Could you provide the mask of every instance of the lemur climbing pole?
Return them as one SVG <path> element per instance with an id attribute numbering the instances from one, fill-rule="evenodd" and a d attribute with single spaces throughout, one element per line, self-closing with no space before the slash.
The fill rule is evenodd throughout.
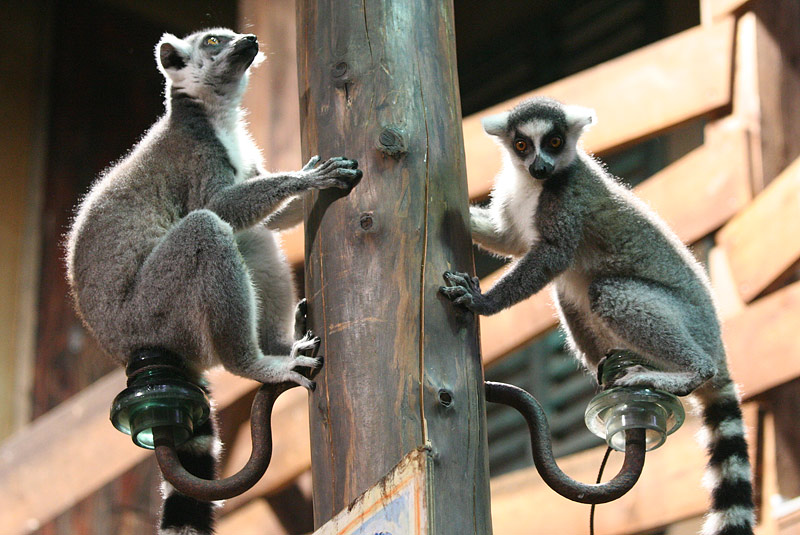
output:
<path id="1" fill-rule="evenodd" d="M 428 454 L 428 534 L 491 534 L 483 381 L 474 316 L 456 311 L 438 292 L 445 269 L 473 270 L 467 206 L 468 201 L 455 56 L 452 1 L 448 0 L 365 0 L 361 2 L 322 2 L 297 0 L 299 86 L 303 156 L 345 154 L 357 159 L 365 177 L 349 196 L 330 192 L 314 193 L 306 202 L 306 294 L 309 306 L 309 327 L 322 338 L 321 352 L 326 360 L 310 402 L 315 523 L 318 528 L 381 478 L 408 453 L 421 447 Z"/>

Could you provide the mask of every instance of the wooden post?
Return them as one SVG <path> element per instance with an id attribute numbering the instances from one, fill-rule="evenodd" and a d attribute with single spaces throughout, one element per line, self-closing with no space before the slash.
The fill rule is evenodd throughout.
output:
<path id="1" fill-rule="evenodd" d="M 473 271 L 468 221 L 467 196 L 451 0 L 370 0 L 334 3 L 298 0 L 298 67 L 303 158 L 318 154 L 324 158 L 340 155 L 358 159 L 365 177 L 350 195 L 328 191 L 313 195 L 306 204 L 306 293 L 309 303 L 309 325 L 322 339 L 321 352 L 326 359 L 310 403 L 315 526 L 319 527 L 380 479 L 409 452 L 423 446 L 428 451 L 428 533 L 442 534 L 491 533 L 483 381 L 474 316 L 458 312 L 437 293 L 445 270 Z"/>

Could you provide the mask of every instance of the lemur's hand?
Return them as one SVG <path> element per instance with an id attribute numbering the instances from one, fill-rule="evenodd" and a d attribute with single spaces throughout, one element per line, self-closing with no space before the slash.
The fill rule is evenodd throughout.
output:
<path id="1" fill-rule="evenodd" d="M 492 313 L 493 311 L 488 300 L 481 292 L 478 277 L 471 277 L 465 273 L 446 271 L 443 275 L 448 286 L 440 287 L 439 291 L 457 305 L 478 314 L 485 314 Z"/>
<path id="2" fill-rule="evenodd" d="M 357 168 L 358 164 L 357 160 L 352 160 L 341 157 L 336 157 L 328 159 L 318 166 L 316 165 L 320 160 L 319 156 L 313 156 L 301 171 L 311 182 L 312 189 L 321 189 L 336 188 L 348 190 L 353 188 L 360 180 L 363 176 L 363 172 Z"/>

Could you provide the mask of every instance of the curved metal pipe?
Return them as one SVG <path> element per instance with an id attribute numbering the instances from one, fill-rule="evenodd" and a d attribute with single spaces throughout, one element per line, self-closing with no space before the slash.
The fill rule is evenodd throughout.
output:
<path id="1" fill-rule="evenodd" d="M 551 488 L 564 497 L 577 502 L 589 504 L 607 503 L 620 497 L 630 490 L 638 480 L 644 465 L 645 453 L 645 431 L 641 429 L 626 431 L 626 445 L 624 462 L 618 474 L 610 481 L 600 484 L 588 484 L 576 481 L 564 473 L 558 466 L 553 455 L 550 432 L 545 413 L 542 407 L 534 397 L 523 389 L 505 383 L 485 382 L 487 401 L 511 406 L 521 413 L 526 420 L 530 431 L 534 464 L 541 477 Z"/>
<path id="2" fill-rule="evenodd" d="M 256 394 L 251 410 L 251 432 L 253 448 L 249 460 L 239 472 L 227 478 L 216 480 L 207 480 L 194 476 L 182 466 L 169 429 L 161 427 L 153 430 L 156 457 L 164 478 L 181 493 L 201 501 L 213 501 L 227 499 L 241 494 L 256 484 L 261 478 L 269 465 L 272 451 L 271 416 L 273 405 L 278 396 L 290 388 L 297 385 L 293 383 L 263 384 Z"/>

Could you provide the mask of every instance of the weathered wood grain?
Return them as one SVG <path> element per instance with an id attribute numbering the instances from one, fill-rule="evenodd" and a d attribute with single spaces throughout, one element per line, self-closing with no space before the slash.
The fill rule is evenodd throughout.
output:
<path id="1" fill-rule="evenodd" d="M 410 0 L 402 2 L 365 1 L 357 4 L 298 2 L 298 63 L 303 154 L 345 155 L 358 159 L 365 177 L 347 198 L 332 192 L 317 193 L 306 207 L 306 290 L 311 328 L 320 335 L 326 360 L 310 405 L 315 525 L 320 526 L 388 472 L 408 452 L 427 443 L 437 460 L 435 464 L 431 533 L 489 533 L 488 484 L 481 369 L 474 321 L 458 316 L 448 301 L 437 294 L 445 269 L 472 270 L 472 263 L 467 214 L 467 191 L 455 66 L 452 3 L 446 0 Z"/>

